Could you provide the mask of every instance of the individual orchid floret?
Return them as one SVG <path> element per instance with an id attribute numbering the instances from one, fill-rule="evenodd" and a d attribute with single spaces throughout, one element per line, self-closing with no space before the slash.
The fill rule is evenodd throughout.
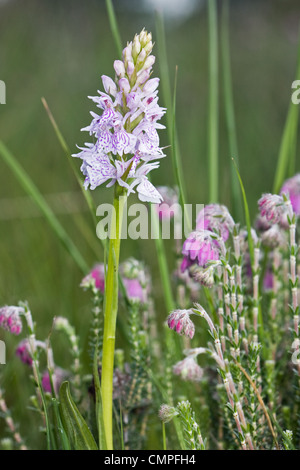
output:
<path id="1" fill-rule="evenodd" d="M 285 194 L 289 197 L 294 212 L 298 217 L 300 214 L 300 173 L 298 173 L 284 182 L 280 192 L 281 194 Z"/>
<path id="2" fill-rule="evenodd" d="M 162 421 L 163 423 L 167 423 L 173 419 L 174 417 L 178 415 L 178 410 L 177 412 L 176 408 L 166 404 L 162 404 L 159 411 L 159 417 Z"/>
<path id="3" fill-rule="evenodd" d="M 180 335 L 184 335 L 192 339 L 195 333 L 195 327 L 193 322 L 191 321 L 190 316 L 194 312 L 191 310 L 187 310 L 176 310 L 170 313 L 167 319 L 167 323 L 169 328 L 175 331 Z"/>
<path id="4" fill-rule="evenodd" d="M 177 216 L 178 210 L 180 208 L 179 204 L 178 193 L 175 189 L 165 186 L 159 186 L 158 189 L 163 198 L 163 202 L 157 206 L 157 212 L 161 220 L 168 220 L 173 218 Z"/>
<path id="5" fill-rule="evenodd" d="M 288 214 L 286 206 L 283 197 L 275 194 L 266 193 L 259 199 L 258 204 L 261 216 L 266 218 L 267 221 L 273 224 L 287 225 L 286 219 Z"/>
<path id="6" fill-rule="evenodd" d="M 143 304 L 147 303 L 150 292 L 150 281 L 149 276 L 147 272 L 143 263 L 133 258 L 129 258 L 120 265 L 120 272 L 123 284 L 125 288 L 128 299 L 134 302 L 138 302 Z"/>
<path id="7" fill-rule="evenodd" d="M 6 306 L 1 308 L 0 309 L 0 327 L 11 333 L 15 335 L 19 335 L 22 331 L 22 326 L 21 315 L 25 313 L 24 307 L 10 306 Z"/>
<path id="8" fill-rule="evenodd" d="M 80 286 L 86 289 L 90 289 L 88 288 L 94 289 L 94 288 L 98 290 L 103 293 L 104 293 L 105 283 L 105 275 L 104 264 L 100 263 L 95 265 L 89 274 L 82 279 Z"/>
<path id="9" fill-rule="evenodd" d="M 211 231 L 207 230 L 202 230 L 200 231 L 196 230 L 191 233 L 183 245 L 182 253 L 184 256 L 181 266 L 182 273 L 183 272 L 194 264 L 196 264 L 201 267 L 205 267 L 209 261 L 219 260 L 220 253 L 220 249 L 217 241 L 215 235 Z"/>
<path id="10" fill-rule="evenodd" d="M 93 138 L 93 142 L 88 142 L 75 156 L 83 160 L 81 170 L 85 177 L 84 186 L 93 190 L 104 183 L 109 187 L 117 183 L 126 189 L 129 194 L 136 190 L 140 199 L 145 202 L 161 203 L 162 197 L 146 176 L 150 171 L 159 166 L 159 161 L 164 155 L 159 145 L 159 136 L 157 130 L 165 127 L 158 122 L 165 113 L 165 109 L 160 107 L 158 103 L 159 78 L 150 78 L 155 58 L 151 53 L 153 47 L 151 34 L 143 30 L 132 42 L 128 43 L 123 52 L 123 60 L 117 60 L 113 63 L 117 78 L 113 80 L 107 76 L 102 76 L 102 81 L 105 92 L 99 91 L 99 96 L 90 97 L 100 110 L 99 114 L 91 112 L 92 119 L 91 124 L 82 130 L 87 131 Z"/>
<path id="11" fill-rule="evenodd" d="M 198 364 L 195 359 L 195 355 L 190 355 L 192 356 L 188 356 L 173 366 L 173 373 L 176 375 L 180 376 L 183 380 L 188 381 L 197 382 L 201 381 L 201 380 L 203 376 L 203 370 Z"/>
<path id="12" fill-rule="evenodd" d="M 233 231 L 235 224 L 233 219 L 228 210 L 226 206 L 217 204 L 211 204 L 205 206 L 199 213 L 197 216 L 196 225 L 196 230 L 207 230 L 218 233 L 224 241 L 225 243 L 229 237 L 229 234 Z"/>

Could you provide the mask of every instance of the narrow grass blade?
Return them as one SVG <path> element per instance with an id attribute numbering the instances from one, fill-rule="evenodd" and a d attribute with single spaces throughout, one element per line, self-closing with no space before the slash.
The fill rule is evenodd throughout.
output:
<path id="1" fill-rule="evenodd" d="M 177 150 L 176 122 L 176 100 L 177 80 L 177 76 L 178 70 L 176 66 L 174 86 L 174 91 L 172 112 L 173 116 L 172 129 L 172 147 L 173 151 L 172 152 L 173 168 L 175 173 L 176 183 L 179 189 L 179 197 L 182 210 L 183 219 L 187 227 L 189 232 L 193 231 L 192 230 L 191 222 L 188 215 L 188 211 L 185 210 L 186 205 L 186 201 L 182 175 L 183 173 L 181 164 Z"/>
<path id="2" fill-rule="evenodd" d="M 30 195 L 45 217 L 60 241 L 69 253 L 83 273 L 88 272 L 88 267 L 83 257 L 63 227 L 42 195 L 29 176 L 19 163 L 3 143 L 4 142 L 0 141 L 0 154 L 3 159 L 10 168 L 28 195 Z"/>
<path id="3" fill-rule="evenodd" d="M 299 105 L 294 104 L 291 99 L 289 106 L 288 112 L 280 146 L 279 153 L 275 175 L 273 188 L 273 192 L 278 193 L 286 177 L 294 175 L 295 169 L 297 140 L 297 134 L 299 114 Z M 300 80 L 300 37 L 299 35 L 298 48 L 298 61 L 296 73 L 296 80 Z"/>
<path id="4" fill-rule="evenodd" d="M 297 127 L 299 112 L 299 105 L 293 104 L 291 101 L 289 108 L 285 126 L 280 146 L 278 161 L 276 169 L 273 191 L 274 193 L 278 193 L 284 181 L 288 174 L 288 170 L 292 171 L 292 167 L 294 166 L 295 159 L 295 155 L 297 136 Z"/>
<path id="5" fill-rule="evenodd" d="M 221 41 L 222 63 L 224 99 L 225 110 L 225 114 L 227 129 L 230 155 L 233 155 L 238 165 L 238 147 L 236 131 L 236 126 L 233 101 L 230 55 L 229 24 L 229 0 L 224 0 L 222 6 L 221 29 Z M 240 196 L 241 196 L 238 178 L 234 169 L 233 165 L 230 165 L 231 169 L 232 197 L 232 214 L 234 218 L 241 221 L 242 217 L 242 213 L 240 201 Z"/>
<path id="6" fill-rule="evenodd" d="M 118 26 L 117 22 L 113 5 L 111 0 L 106 0 L 106 6 L 109 19 L 110 26 L 114 39 L 115 44 L 118 52 L 119 57 L 121 58 L 122 54 L 122 43 Z"/>
<path id="7" fill-rule="evenodd" d="M 236 163 L 234 159 L 232 157 L 232 159 L 235 169 L 239 181 L 243 199 L 245 217 L 248 235 L 248 240 L 249 252 L 252 266 L 254 263 L 254 245 L 251 230 L 251 221 L 248 203 L 243 183 Z"/>
<path id="8" fill-rule="evenodd" d="M 217 4 L 216 0 L 209 0 L 208 3 L 209 39 L 209 112 L 208 135 L 208 149 L 209 185 L 209 201 L 213 203 L 218 202 L 219 191 L 218 158 L 218 138 L 219 126 L 218 121 L 219 117 L 218 98 L 218 41 L 217 18 Z"/>
<path id="9" fill-rule="evenodd" d="M 85 190 L 82 183 L 82 179 L 80 174 L 78 170 L 78 167 L 73 157 L 71 157 L 71 152 L 63 136 L 51 111 L 45 98 L 43 97 L 41 100 L 49 118 L 59 142 L 60 142 L 61 146 L 67 157 L 70 163 L 80 187 L 83 195 L 86 201 L 89 208 L 95 225 L 96 225 L 96 208 L 90 192 L 89 190 Z"/>
<path id="10" fill-rule="evenodd" d="M 179 191 L 180 202 L 182 207 L 182 212 L 184 215 L 184 205 L 186 201 L 186 193 L 184 181 L 182 177 L 183 172 L 182 169 L 178 139 L 176 127 L 175 109 L 176 105 L 177 73 L 177 66 L 175 71 L 174 90 L 173 97 L 172 97 L 169 71 L 165 35 L 164 23 L 162 14 L 156 11 L 156 27 L 158 55 L 160 68 L 161 83 L 163 99 L 167 109 L 166 115 L 168 136 L 171 146 L 172 163 L 176 183 L 178 187 Z M 190 232 L 191 230 L 191 221 L 186 218 L 186 222 Z"/>
<path id="11" fill-rule="evenodd" d="M 151 218 L 153 234 L 155 242 L 156 249 L 159 267 L 160 275 L 163 287 L 165 303 L 167 311 L 170 312 L 175 309 L 175 303 L 171 286 L 169 270 L 163 241 L 160 235 L 160 231 L 158 215 L 155 206 L 151 204 Z"/>

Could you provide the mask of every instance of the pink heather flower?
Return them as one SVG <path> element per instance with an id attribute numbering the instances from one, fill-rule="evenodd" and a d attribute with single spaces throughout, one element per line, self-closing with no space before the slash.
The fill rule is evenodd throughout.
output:
<path id="1" fill-rule="evenodd" d="M 179 205 L 178 195 L 177 191 L 172 188 L 165 186 L 159 186 L 158 189 L 163 198 L 163 202 L 156 207 L 160 220 L 166 219 L 170 219 L 177 215 L 178 210 L 180 206 Z"/>
<path id="2" fill-rule="evenodd" d="M 267 221 L 273 224 L 279 223 L 282 225 L 287 224 L 285 221 L 287 214 L 287 209 L 284 203 L 283 197 L 275 194 L 266 193 L 268 194 L 263 194 L 261 198 L 259 199 L 258 204 L 261 216 L 266 218 Z"/>
<path id="3" fill-rule="evenodd" d="M 215 283 L 214 276 L 216 265 L 212 265 L 207 267 L 208 268 L 203 268 L 195 264 L 196 265 L 192 265 L 189 271 L 190 276 L 197 282 L 205 286 L 206 287 L 211 288 L 214 284 Z"/>
<path id="4" fill-rule="evenodd" d="M 188 356 L 174 366 L 173 367 L 173 373 L 176 375 L 180 376 L 183 380 L 188 381 L 197 382 L 201 381 L 201 380 L 203 376 L 203 370 L 197 363 L 194 356 L 192 355 L 193 356 Z"/>
<path id="5" fill-rule="evenodd" d="M 191 233 L 183 245 L 182 253 L 184 256 L 181 266 L 182 273 L 187 269 L 194 264 L 197 264 L 202 267 L 205 267 L 208 262 L 215 260 L 219 260 L 219 250 L 217 241 L 213 237 L 212 231 L 206 230 L 202 230 L 200 231 L 196 230 Z"/>
<path id="6" fill-rule="evenodd" d="M 261 238 L 263 244 L 271 248 L 275 248 L 279 246 L 283 246 L 288 243 L 287 242 L 286 234 L 281 228 L 278 224 L 274 224 L 269 228 L 262 233 Z"/>
<path id="7" fill-rule="evenodd" d="M 98 91 L 99 96 L 90 97 L 100 110 L 100 114 L 91 112 L 92 120 L 90 125 L 81 130 L 87 131 L 93 138 L 93 143 L 86 143 L 79 153 L 73 156 L 83 159 L 81 170 L 85 177 L 84 187 L 93 189 L 105 183 L 108 187 L 117 183 L 128 190 L 128 195 L 136 190 L 140 199 L 145 202 L 161 203 L 162 199 L 161 195 L 147 178 L 148 173 L 159 166 L 159 159 L 165 156 L 159 145 L 159 138 L 157 130 L 164 128 L 159 122 L 166 110 L 158 105 L 158 78 L 150 78 L 155 58 L 151 53 L 153 47 L 151 34 L 143 30 L 140 35 L 136 35 L 133 41 L 127 45 L 123 52 L 123 60 L 117 60 L 113 63 L 116 74 L 116 82 L 104 75 L 102 81 L 105 92 Z"/>
<path id="8" fill-rule="evenodd" d="M 95 265 L 93 269 L 91 271 L 87 276 L 85 276 L 80 285 L 81 287 L 86 288 L 94 287 L 104 293 L 105 285 L 105 277 L 104 264 L 102 263 L 98 263 L 100 264 Z"/>
<path id="9" fill-rule="evenodd" d="M 16 352 L 17 357 L 19 357 L 22 362 L 27 365 L 32 366 L 32 362 L 33 362 L 31 354 L 30 345 L 28 339 L 25 339 L 21 341 L 17 347 Z"/>
<path id="10" fill-rule="evenodd" d="M 280 193 L 288 195 L 291 202 L 294 213 L 299 216 L 300 214 L 300 173 L 299 173 L 285 181 L 281 189 Z"/>
<path id="11" fill-rule="evenodd" d="M 194 335 L 195 331 L 195 327 L 193 323 L 190 318 L 190 315 L 193 314 L 192 310 L 187 310 L 176 310 L 170 313 L 167 319 L 167 323 L 169 328 L 175 331 L 180 335 L 184 335 L 192 339 Z"/>
<path id="12" fill-rule="evenodd" d="M 263 281 L 263 286 L 265 291 L 271 290 L 273 287 L 274 281 L 274 277 L 272 271 L 269 269 L 268 269 L 265 274 Z"/>
<path id="13" fill-rule="evenodd" d="M 226 206 L 217 204 L 211 204 L 205 206 L 199 213 L 197 216 L 196 225 L 196 230 L 207 230 L 211 231 L 216 232 L 220 235 L 225 243 L 229 237 L 229 233 L 232 232 L 235 224 Z"/>
<path id="14" fill-rule="evenodd" d="M 126 290 L 127 297 L 134 302 L 140 302 L 146 305 L 150 291 L 150 280 L 147 272 L 143 263 L 133 258 L 129 258 L 120 265 L 120 272 L 124 286 Z"/>
<path id="15" fill-rule="evenodd" d="M 67 372 L 59 367 L 55 367 L 54 373 L 52 375 L 54 388 L 56 393 L 58 393 L 60 386 L 67 376 Z M 43 373 L 42 378 L 42 386 L 45 392 L 52 393 L 50 378 L 48 370 L 47 370 Z"/>
<path id="16" fill-rule="evenodd" d="M 130 300 L 137 301 L 141 301 L 139 302 L 144 303 L 146 302 L 146 298 L 145 291 L 138 280 L 136 279 L 132 279 L 124 278 L 123 276 L 123 281 L 126 291 L 127 295 Z"/>
<path id="17" fill-rule="evenodd" d="M 21 333 L 22 329 L 22 322 L 20 316 L 22 314 L 24 314 L 24 308 L 22 307 L 10 306 L 7 306 L 0 308 L 0 327 L 1 327 L 6 330 L 15 335 L 19 335 Z"/>

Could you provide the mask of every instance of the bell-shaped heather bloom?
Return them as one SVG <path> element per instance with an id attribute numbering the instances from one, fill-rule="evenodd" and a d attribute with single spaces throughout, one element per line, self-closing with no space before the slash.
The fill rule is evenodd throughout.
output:
<path id="1" fill-rule="evenodd" d="M 121 276 L 126 292 L 128 299 L 134 302 L 139 302 L 143 304 L 147 303 L 150 292 L 150 281 L 149 276 L 143 263 L 133 258 L 129 258 L 120 265 L 120 272 Z"/>
<path id="2" fill-rule="evenodd" d="M 260 214 L 257 214 L 254 224 L 255 229 L 260 232 L 267 230 L 273 225 L 272 223 L 268 222 L 266 218 L 264 217 L 259 213 Z"/>
<path id="3" fill-rule="evenodd" d="M 211 231 L 207 230 L 202 230 L 200 231 L 196 230 L 191 233 L 183 245 L 182 253 L 184 256 L 181 266 L 182 273 L 183 272 L 194 264 L 196 264 L 201 267 L 205 267 L 208 262 L 215 260 L 219 260 L 219 250 L 218 243 Z"/>
<path id="4" fill-rule="evenodd" d="M 288 228 L 287 218 L 288 212 L 283 197 L 275 194 L 266 193 L 268 194 L 263 194 L 261 198 L 259 199 L 258 204 L 261 216 L 266 218 L 267 221 L 273 224 L 280 224 L 283 228 Z"/>
<path id="5" fill-rule="evenodd" d="M 24 308 L 15 306 L 6 306 L 1 308 L 0 309 L 0 327 L 11 333 L 15 335 L 19 335 L 22 330 L 22 322 L 20 316 L 22 314 L 24 314 Z"/>
<path id="6" fill-rule="evenodd" d="M 229 235 L 233 230 L 235 223 L 226 206 L 217 204 L 209 204 L 202 209 L 197 216 L 196 225 L 196 230 L 207 230 L 215 232 L 220 235 L 225 243 L 229 237 Z"/>
<path id="7" fill-rule="evenodd" d="M 28 339 L 25 339 L 21 341 L 17 347 L 16 352 L 16 354 L 23 363 L 29 365 L 27 366 L 32 366 L 33 361 L 31 352 L 30 345 Z"/>
<path id="8" fill-rule="evenodd" d="M 189 272 L 190 276 L 197 282 L 201 284 L 206 287 L 211 288 L 214 284 L 215 283 L 214 274 L 217 263 L 217 262 L 212 264 L 205 268 L 199 266 L 194 264 L 190 267 Z"/>
<path id="9" fill-rule="evenodd" d="M 195 332 L 195 328 L 194 324 L 190 318 L 190 316 L 194 312 L 191 310 L 187 310 L 176 310 L 170 313 L 167 319 L 167 323 L 169 328 L 175 331 L 180 335 L 184 335 L 192 339 Z"/>
<path id="10" fill-rule="evenodd" d="M 68 372 L 65 370 L 59 367 L 55 367 L 55 369 L 52 374 L 52 377 L 54 389 L 55 393 L 58 393 L 60 386 L 64 380 L 68 377 Z M 48 369 L 43 373 L 42 378 L 42 386 L 45 392 L 50 393 L 52 393 L 51 383 Z"/>
<path id="11" fill-rule="evenodd" d="M 197 363 L 194 355 L 190 355 L 192 356 L 188 356 L 173 366 L 173 373 L 176 375 L 180 376 L 183 380 L 188 381 L 197 382 L 201 381 L 201 380 L 203 376 L 203 370 Z"/>
<path id="12" fill-rule="evenodd" d="M 163 198 L 163 202 L 156 207 L 160 220 L 169 219 L 176 217 L 180 209 L 178 197 L 178 193 L 175 189 L 165 186 L 159 186 L 158 189 Z"/>
<path id="13" fill-rule="evenodd" d="M 32 366 L 33 360 L 32 352 L 29 340 L 26 338 L 20 342 L 16 349 L 16 354 L 23 363 Z M 36 340 L 32 340 L 34 341 L 34 348 L 40 348 L 44 350 L 46 350 L 47 347 L 45 342 L 40 341 Z"/>
<path id="14" fill-rule="evenodd" d="M 91 124 L 83 129 L 93 136 L 93 143 L 87 143 L 76 156 L 84 160 L 81 169 L 85 177 L 84 187 L 93 189 L 105 183 L 110 187 L 116 183 L 128 189 L 128 194 L 136 189 L 138 195 L 141 200 L 160 204 L 162 197 L 147 177 L 148 172 L 160 165 L 158 160 L 164 156 L 159 144 L 159 138 L 157 130 L 165 127 L 158 122 L 166 111 L 158 105 L 158 78 L 150 78 L 155 58 L 151 53 L 153 47 L 151 34 L 143 30 L 140 34 L 135 36 L 133 42 L 128 43 L 123 52 L 123 60 L 115 60 L 114 67 L 116 74 L 116 82 L 106 76 L 101 76 L 105 92 L 99 91 L 99 96 L 90 97 L 100 110 L 100 115 L 91 111 L 92 119 Z"/>
<path id="15" fill-rule="evenodd" d="M 267 269 L 265 274 L 264 277 L 263 282 L 263 286 L 265 291 L 268 291 L 272 289 L 274 285 L 274 277 L 272 271 L 269 269 Z"/>
<path id="16" fill-rule="evenodd" d="M 286 234 L 281 228 L 278 224 L 274 224 L 269 228 L 262 233 L 261 238 L 263 245 L 267 246 L 272 249 L 287 244 L 287 239 Z"/>
<path id="17" fill-rule="evenodd" d="M 105 275 L 104 264 L 100 263 L 95 265 L 89 274 L 82 279 L 80 286 L 86 289 L 91 288 L 95 288 L 101 292 L 104 293 L 105 285 Z"/>
<path id="18" fill-rule="evenodd" d="M 289 198 L 291 202 L 294 213 L 298 216 L 300 215 L 300 173 L 299 173 L 285 181 L 281 189 L 280 193 L 282 194 L 286 194 Z"/>

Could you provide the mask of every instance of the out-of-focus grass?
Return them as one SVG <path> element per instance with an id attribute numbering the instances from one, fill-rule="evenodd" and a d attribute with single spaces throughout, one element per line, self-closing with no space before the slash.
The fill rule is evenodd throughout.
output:
<path id="1" fill-rule="evenodd" d="M 100 75 L 113 75 L 112 61 L 117 55 L 109 28 L 104 2 L 93 0 L 85 1 L 22 0 L 10 2 L 0 7 L 0 79 L 5 81 L 7 88 L 7 105 L 0 105 L 0 136 L 30 175 L 43 194 L 77 190 L 78 186 L 68 162 L 54 134 L 41 102 L 41 96 L 45 97 L 72 151 L 76 151 L 75 144 L 83 144 L 85 136 L 79 130 L 89 123 L 89 110 L 95 109 L 87 97 L 102 89 Z M 291 85 L 296 67 L 299 8 L 296 1 L 269 1 L 262 2 L 233 1 L 231 11 L 231 46 L 233 89 L 238 136 L 240 169 L 249 202 L 251 214 L 255 214 L 257 199 L 263 191 L 271 191 L 282 131 L 291 94 Z M 42 218 L 14 218 L 2 221 L 0 212 L 0 304 L 14 304 L 20 299 L 29 301 L 34 317 L 38 323 L 37 333 L 43 338 L 50 331 L 53 315 L 64 315 L 74 322 L 84 347 L 90 319 L 89 296 L 78 288 L 82 275 Z M 167 24 L 167 45 L 171 77 L 177 64 L 179 68 L 178 76 L 176 116 L 180 148 L 186 181 L 188 202 L 208 203 L 207 152 L 208 36 L 206 11 L 201 10 L 181 24 Z M 24 408 L 28 402 L 27 371 L 13 356 L 17 339 L 5 337 L 7 348 L 7 366 L 0 366 L 9 404 L 14 403 L 16 415 L 22 417 L 21 432 L 27 433 L 32 419 L 33 427 L 38 421 Z M 153 242 L 127 240 L 123 243 L 121 258 L 133 255 L 149 264 L 153 275 L 159 317 L 162 321 L 166 314 L 160 306 L 161 292 Z M 220 202 L 227 204 L 229 200 L 231 164 L 224 120 L 223 104 L 220 100 Z M 116 8 L 124 44 L 144 27 L 155 32 L 154 15 L 148 16 Z M 76 225 L 76 214 L 58 216 L 91 267 L 97 260 Z M 0 160 L 0 208 L 2 198 L 15 198 L 25 195 L 8 168 Z M 153 172 L 153 181 L 158 184 L 172 184 L 174 180 L 167 161 L 163 160 L 159 171 Z M 99 189 L 94 194 L 96 204 L 111 201 L 111 191 Z M 161 131 L 162 145 L 168 145 L 167 132 Z M 91 224 L 88 211 L 80 214 Z M 99 241 L 99 261 L 103 251 Z"/>

